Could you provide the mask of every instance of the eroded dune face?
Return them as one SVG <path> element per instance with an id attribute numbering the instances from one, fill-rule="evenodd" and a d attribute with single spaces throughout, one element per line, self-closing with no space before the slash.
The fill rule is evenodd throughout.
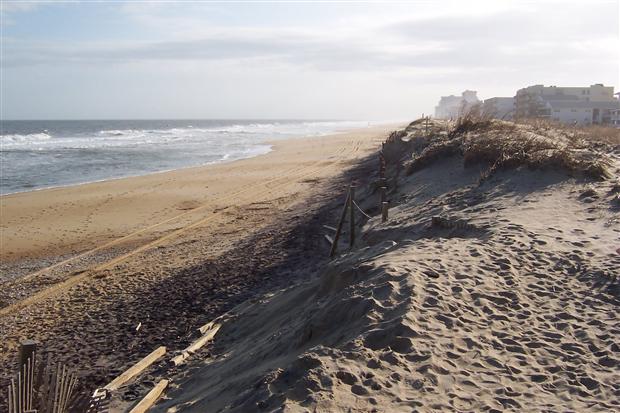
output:
<path id="1" fill-rule="evenodd" d="M 334 260 L 318 275 L 309 274 L 307 282 L 255 303 L 245 303 L 222 328 L 211 358 L 192 369 L 158 411 L 360 411 L 408 411 L 614 411 L 620 409 L 619 318 L 617 314 L 620 270 L 618 204 L 619 185 L 612 179 L 598 181 L 566 174 L 564 170 L 499 169 L 481 181 L 481 166 L 464 167 L 459 153 L 435 160 L 409 175 L 399 176 L 388 223 L 375 216 L 365 224 L 358 247 Z M 620 155 L 606 147 L 609 174 L 618 177 Z M 361 207 L 372 205 L 376 197 L 370 187 L 359 190 Z"/>

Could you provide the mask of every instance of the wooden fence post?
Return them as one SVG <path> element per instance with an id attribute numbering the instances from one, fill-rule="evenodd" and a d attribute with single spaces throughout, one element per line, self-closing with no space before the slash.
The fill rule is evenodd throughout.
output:
<path id="1" fill-rule="evenodd" d="M 349 233 L 350 237 L 349 243 L 351 249 L 354 245 L 355 239 L 355 222 L 354 205 L 353 205 L 355 197 L 355 185 L 351 183 L 350 192 L 349 206 L 350 210 L 350 235 Z"/>
<path id="2" fill-rule="evenodd" d="M 33 361 L 33 356 L 36 350 L 37 343 L 36 341 L 27 339 L 20 342 L 19 357 L 19 371 L 21 371 L 24 365 L 26 365 L 29 359 Z"/>
<path id="3" fill-rule="evenodd" d="M 388 213 L 389 203 L 387 202 L 382 202 L 382 222 L 386 222 L 388 218 Z"/>
<path id="4" fill-rule="evenodd" d="M 347 191 L 347 195 L 338 224 L 336 230 L 332 244 L 330 252 L 330 257 L 333 257 L 335 254 L 337 249 L 337 245 L 341 232 L 344 221 L 346 216 L 347 208 L 349 207 L 350 195 L 351 194 L 350 189 Z"/>
<path id="5" fill-rule="evenodd" d="M 383 186 L 379 188 L 380 190 L 380 201 L 379 205 L 380 209 L 381 209 L 384 202 L 386 202 L 387 187 Z"/>
<path id="6" fill-rule="evenodd" d="M 425 133 L 428 137 L 428 124 L 429 120 L 428 115 L 425 119 Z"/>

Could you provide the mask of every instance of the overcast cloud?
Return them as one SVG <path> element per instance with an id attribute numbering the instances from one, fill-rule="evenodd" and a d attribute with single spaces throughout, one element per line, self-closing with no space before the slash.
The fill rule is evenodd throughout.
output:
<path id="1" fill-rule="evenodd" d="M 603 83 L 618 87 L 620 52 L 618 2 L 466 2 L 441 1 L 385 4 L 303 4 L 97 3 L 23 4 L 3 1 L 2 20 L 2 118 L 241 118 L 317 118 L 406 119 L 431 111 L 439 96 L 468 88 L 478 90 L 482 98 L 515 94 L 516 89 L 535 83 L 581 85 Z"/>

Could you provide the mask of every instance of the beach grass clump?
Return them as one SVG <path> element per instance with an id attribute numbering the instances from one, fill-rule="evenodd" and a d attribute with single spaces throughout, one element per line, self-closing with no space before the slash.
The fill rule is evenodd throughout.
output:
<path id="1" fill-rule="evenodd" d="M 585 126 L 579 125 L 574 126 L 552 121 L 545 119 L 531 119 L 519 121 L 520 124 L 528 125 L 538 130 L 546 131 L 559 134 L 578 145 L 586 145 L 594 143 L 600 143 L 613 146 L 620 146 L 620 128 L 603 125 L 589 125 Z"/>
<path id="2" fill-rule="evenodd" d="M 413 161 L 408 164 L 406 168 L 406 174 L 409 175 L 425 168 L 429 166 L 438 160 L 461 154 L 462 150 L 460 139 L 445 139 L 431 143 L 423 149 L 419 156 L 413 159 Z"/>
<path id="3" fill-rule="evenodd" d="M 453 136 L 461 135 L 465 133 L 488 128 L 491 124 L 491 118 L 480 110 L 479 106 L 475 106 L 457 118 L 454 126 L 449 133 Z"/>
<path id="4" fill-rule="evenodd" d="M 456 121 L 447 134 L 436 136 L 429 144 L 416 154 L 406 167 L 406 173 L 411 174 L 422 169 L 443 158 L 457 155 L 462 156 L 465 167 L 483 164 L 489 165 L 480 180 L 486 180 L 498 171 L 523 167 L 534 169 L 558 169 L 573 175 L 583 175 L 596 179 L 605 179 L 610 177 L 605 158 L 595 147 L 592 141 L 581 135 L 579 130 L 576 135 L 567 136 L 566 131 L 556 129 L 549 125 L 523 124 L 490 119 L 474 114 L 469 114 Z"/>
<path id="5" fill-rule="evenodd" d="M 411 131 L 415 130 L 418 125 L 422 125 L 425 121 L 425 118 L 422 117 L 422 118 L 417 119 L 407 125 L 404 130 L 407 133 L 411 132 Z"/>

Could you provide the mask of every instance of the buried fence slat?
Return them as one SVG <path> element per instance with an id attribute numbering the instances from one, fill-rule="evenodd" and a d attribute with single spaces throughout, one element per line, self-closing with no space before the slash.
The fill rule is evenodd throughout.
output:
<path id="1" fill-rule="evenodd" d="M 342 227 L 346 216 L 347 208 L 349 207 L 350 193 L 349 189 L 343 208 L 337 227 L 336 231 L 330 252 L 330 257 L 333 257 L 335 255 L 337 248 L 337 244 L 341 233 Z"/>
<path id="2" fill-rule="evenodd" d="M 133 378 L 139 374 L 161 357 L 166 353 L 166 346 L 161 346 L 148 355 L 116 378 L 104 387 L 104 389 L 112 391 L 118 389 L 125 383 Z"/>
<path id="3" fill-rule="evenodd" d="M 215 322 L 221 318 L 222 317 L 219 317 L 207 323 L 198 329 L 202 335 L 213 329 L 217 327 L 219 330 L 219 324 Z"/>
<path id="4" fill-rule="evenodd" d="M 152 407 L 159 398 L 169 383 L 167 379 L 162 379 L 164 380 L 159 381 L 157 385 L 128 413 L 143 413 Z"/>
<path id="5" fill-rule="evenodd" d="M 324 237 L 330 245 L 332 245 L 334 241 L 333 238 L 326 234 L 324 234 Z"/>
<path id="6" fill-rule="evenodd" d="M 172 362 L 177 366 L 183 363 L 190 355 L 198 350 L 214 338 L 216 334 L 219 330 L 222 324 L 214 324 L 210 330 L 203 336 L 198 339 L 188 347 L 182 351 L 182 353 L 172 359 Z"/>

